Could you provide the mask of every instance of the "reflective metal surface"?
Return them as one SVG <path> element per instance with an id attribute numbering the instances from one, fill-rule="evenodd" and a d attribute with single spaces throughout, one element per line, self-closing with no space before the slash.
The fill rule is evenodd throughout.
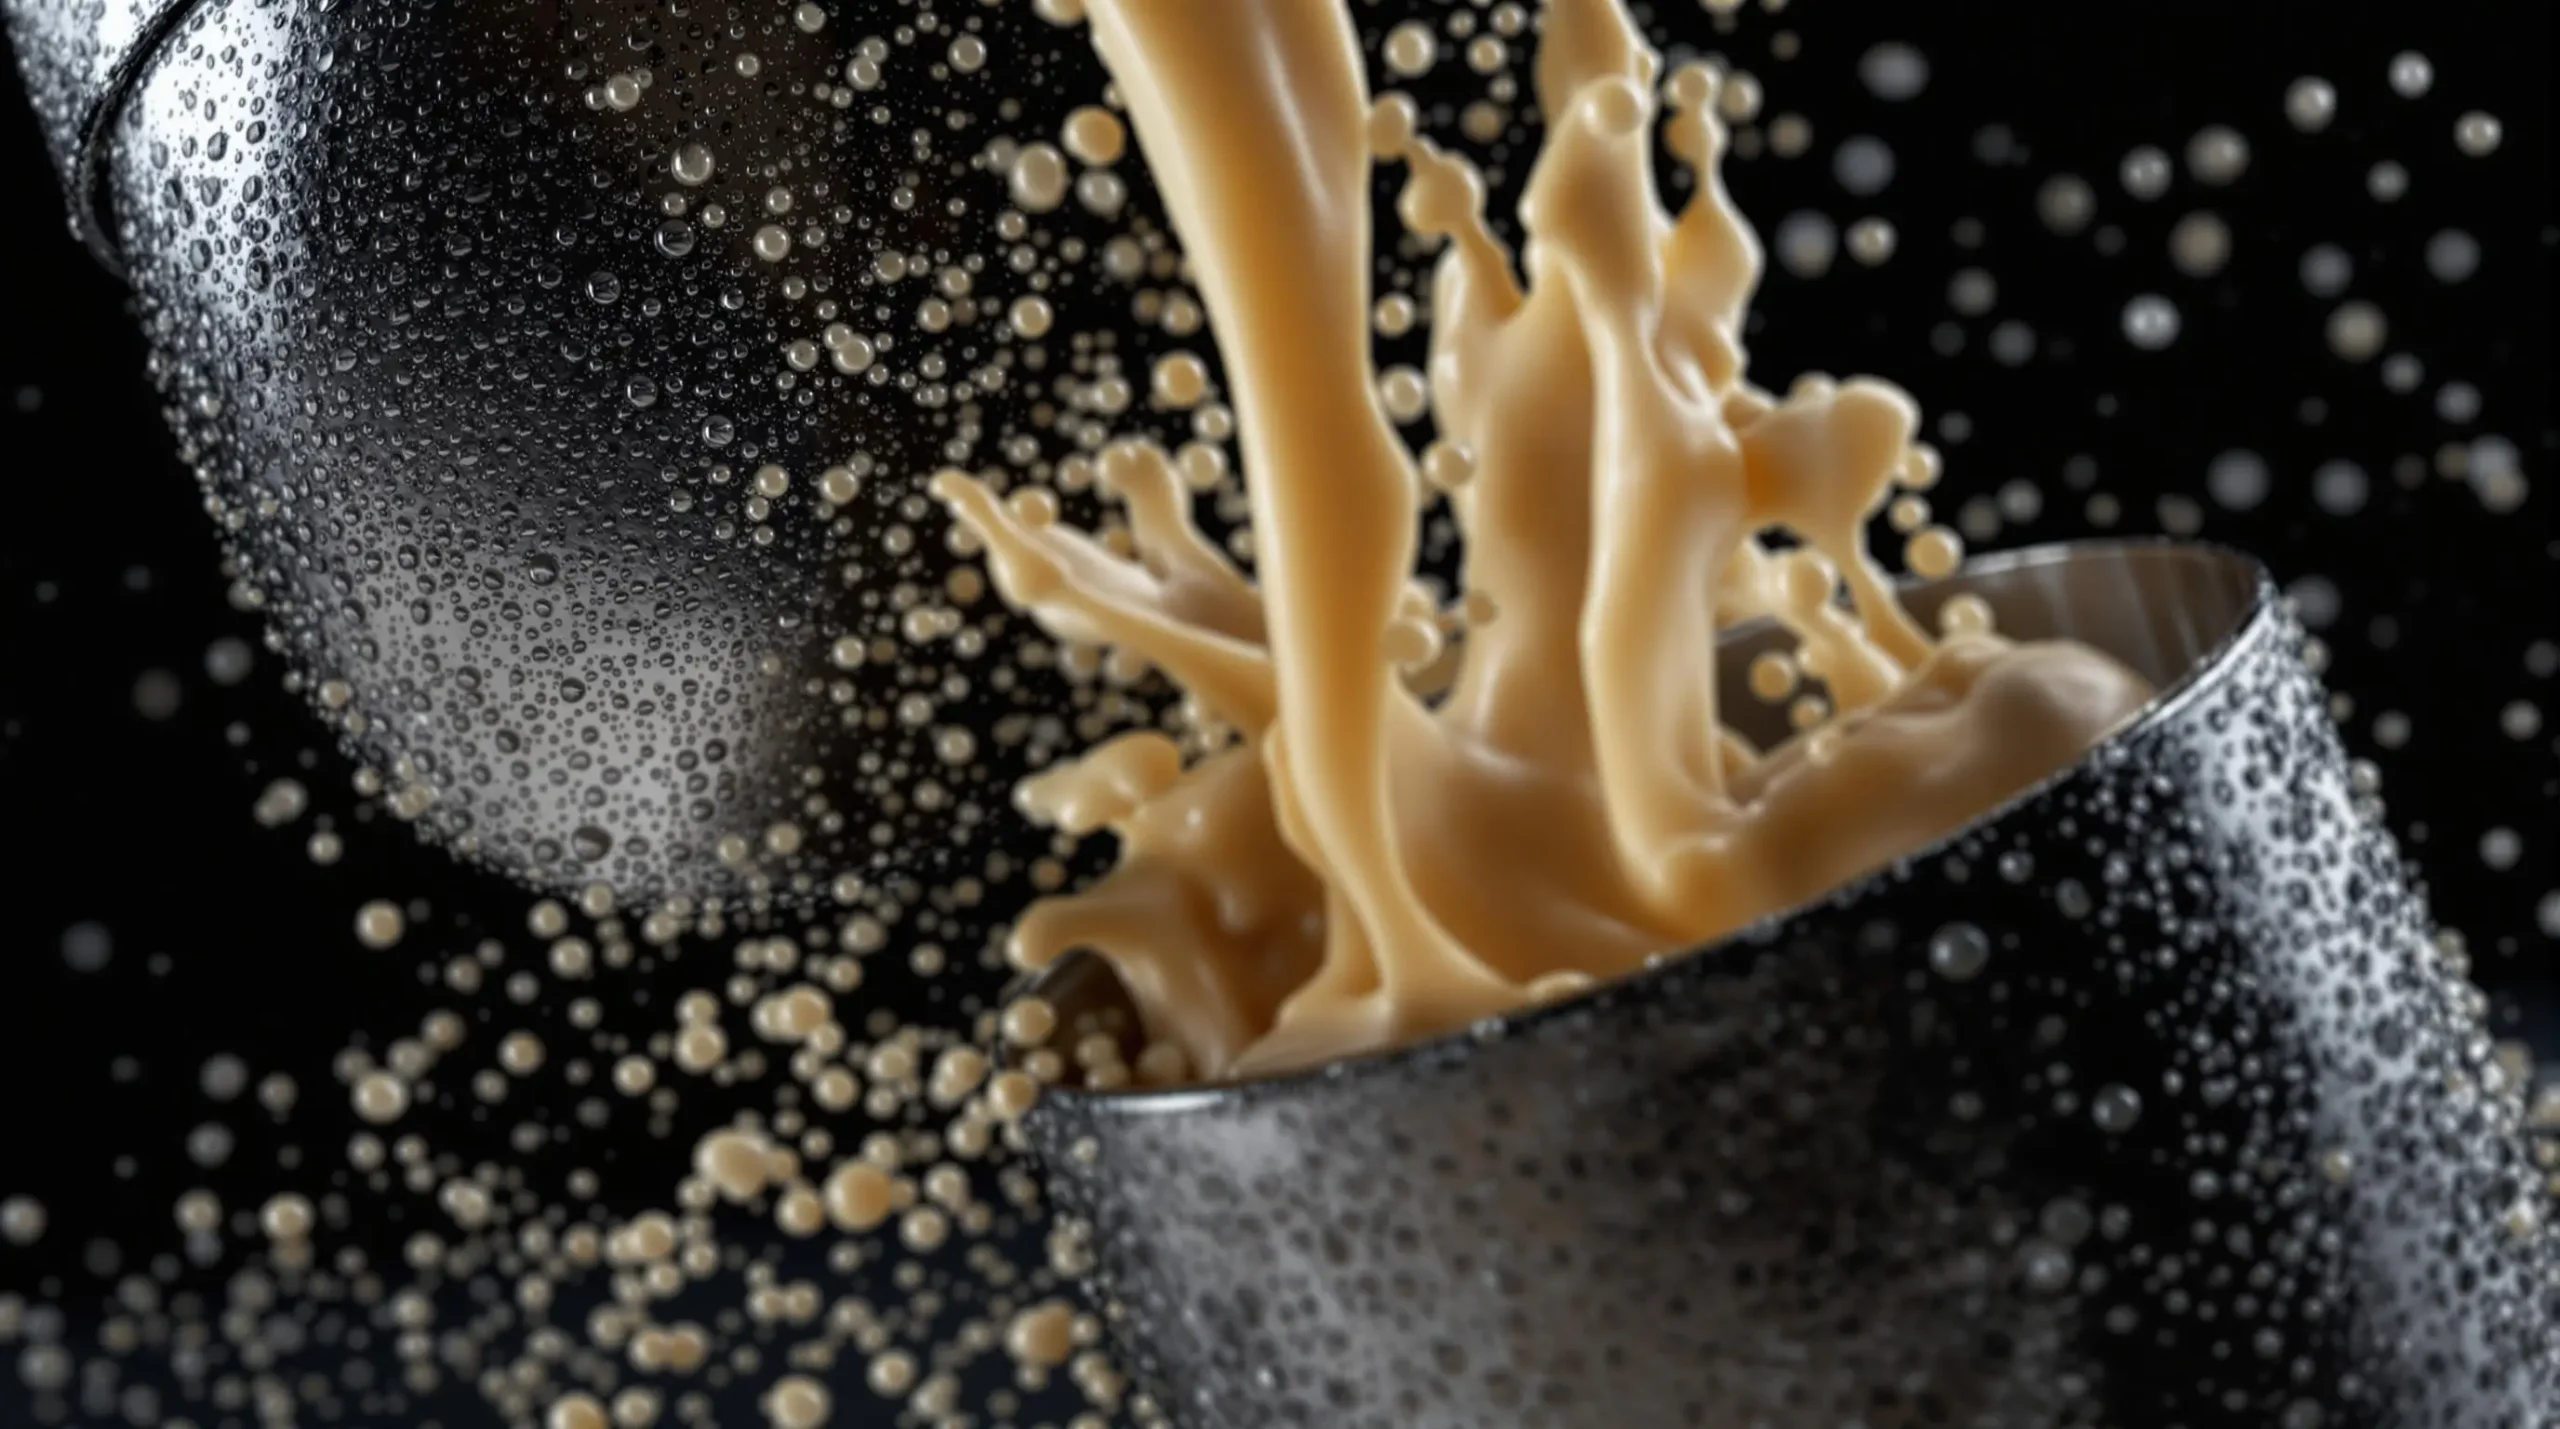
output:
<path id="1" fill-rule="evenodd" d="M 1210 1429 L 1309 1424 L 1419 1428 L 1728 1424 L 1780 1429 L 2109 1426 L 2113 1429 L 2541 1429 L 2560 1400 L 2560 1272 L 2520 1114 L 2389 837 L 2358 803 L 2298 630 L 2252 562 L 2212 549 L 2139 546 L 2026 551 L 1915 595 L 1924 614 L 1959 589 L 1983 595 L 2009 632 L 2090 638 L 2174 688 L 2082 764 L 1961 835 L 1806 908 L 1583 998 L 1465 1036 L 1282 1078 L 1169 1093 L 1049 1095 L 1029 1121 L 1060 1200 L 1086 1225 L 1116 1343 L 1180 1424 Z M 1070 1031 L 1126 1017 L 1105 965 L 1078 957 L 1042 983 Z"/>
<path id="2" fill-rule="evenodd" d="M 5 15 L 27 91 L 70 204 L 70 226 L 92 253 L 112 268 L 118 265 L 99 159 L 106 148 L 103 131 L 115 119 L 136 75 L 156 52 L 157 46 L 195 0 L 13 0 L 0 10 Z"/>
<path id="3" fill-rule="evenodd" d="M 1015 358 L 991 337 L 1018 277 L 989 270 L 1004 181 L 977 161 L 989 134 L 943 121 L 1011 85 L 1064 100 L 1055 65 L 1093 62 L 1018 6 L 969 19 L 1008 67 L 889 85 L 861 67 L 878 39 L 855 12 L 810 28 L 786 5 L 740 14 L 627 0 L 525 5 L 492 0 L 209 0 L 182 9 L 10 0 L 12 34 L 83 218 L 132 280 L 170 418 L 232 552 L 238 599 L 262 605 L 320 712 L 381 777 L 390 808 L 462 854 L 559 888 L 606 881 L 633 895 L 812 897 L 835 874 L 893 860 L 911 872 L 965 844 L 1011 780 L 1017 745 L 986 745 L 966 771 L 934 757 L 937 732 L 1064 702 L 1035 678 L 999 689 L 966 662 L 895 659 L 904 617 L 959 564 L 911 479 L 1011 431 L 982 409 Z M 841 505 L 820 494 L 830 467 L 862 489 Z M 939 335 L 918 332 L 918 304 L 938 304 Z M 883 255 L 914 259 L 913 278 L 890 278 Z"/>

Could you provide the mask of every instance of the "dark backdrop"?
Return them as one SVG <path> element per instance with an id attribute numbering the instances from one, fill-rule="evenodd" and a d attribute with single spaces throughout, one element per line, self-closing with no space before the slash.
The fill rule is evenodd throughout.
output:
<path id="1" fill-rule="evenodd" d="M 2466 934 L 2501 1031 L 2556 1047 L 2552 807 L 2555 778 L 2550 460 L 2549 7 L 2485 1 L 2425 5 L 1864 5 L 1802 0 L 1777 21 L 1756 15 L 1730 47 L 1767 80 L 1770 112 L 1802 111 L 1814 125 L 1809 153 L 1737 163 L 1733 185 L 1766 234 L 1792 213 L 1891 220 L 1899 251 L 1872 269 L 1840 253 L 1818 278 L 1773 264 L 1754 341 L 1764 381 L 1811 367 L 1879 372 L 1914 390 L 1948 456 L 1947 513 L 1980 496 L 2006 512 L 1993 546 L 2111 531 L 2192 531 L 2261 552 L 2298 591 L 2329 646 L 2351 746 L 2378 766 L 2391 820 L 2426 871 L 2440 916 Z M 15 90 L 0 89 L 0 190 L 12 198 L 0 254 L 0 1056 L 0 1196 L 37 1196 L 54 1225 L 32 1250 L 0 1245 L 0 1292 L 83 1302 L 99 1274 L 170 1249 L 173 1195 L 202 1180 L 247 1205 L 342 1151 L 249 1132 L 216 1173 L 191 1168 L 184 1141 L 198 1125 L 258 1121 L 206 1101 L 198 1071 L 218 1051 L 296 1078 L 305 1097 L 340 1097 L 326 1064 L 353 1025 L 391 1026 L 425 1006 L 412 961 L 361 954 L 348 932 L 355 907 L 371 896 L 430 898 L 441 947 L 464 944 L 475 922 L 516 927 L 526 900 L 375 824 L 250 616 L 230 607 L 215 535 L 164 432 L 124 294 L 64 233 L 59 199 Z M 2349 296 L 2375 302 L 2419 376 L 2400 392 L 2382 360 L 2348 362 L 2324 342 L 2327 313 Z M 1912 42 L 1931 66 L 1922 94 L 1890 104 L 1860 82 L 1859 55 L 1886 38 Z M 2191 135 L 2220 122 L 2247 138 L 2252 162 L 2235 185 L 2200 185 L 2182 158 Z M 2173 226 L 2203 210 L 2233 235 L 2228 267 L 2196 278 L 2169 262 Z M 1844 192 L 1833 156 L 1855 134 L 1883 139 L 1897 162 L 1880 194 Z M 2066 235 L 2038 218 L 2038 191 L 2062 171 L 2093 185 L 2095 221 Z M 2128 299 L 2163 294 L 2183 315 L 2175 343 L 2143 352 L 2120 332 Z M 2341 114 L 2318 136 L 2284 122 L 2286 84 L 2309 73 L 2336 85 Z M 2141 144 L 2160 145 L 2179 172 L 2156 202 L 2128 196 L 2118 165 Z M 272 831 L 251 817 L 260 790 L 286 774 L 310 787 L 315 813 Z M 2478 271 L 2456 283 L 2429 273 L 2428 243 L 2447 229 L 2477 241 Z M 2336 297 L 2305 288 L 2305 253 L 2323 244 L 2344 252 L 2354 276 Z M 2340 461 L 2364 473 L 2364 501 L 2342 513 L 2316 499 L 2322 466 Z M 2500 119 L 2504 142 L 2486 159 L 2457 151 L 2457 117 L 2476 108 Z M 2385 83 L 2403 49 L 2432 61 L 2433 89 L 2412 100 Z M 2370 170 L 2385 160 L 2406 168 L 2407 196 L 2378 202 Z M 0 1425 L 18 1423 L 25 1397 L 0 1355 Z M 304 845 L 322 827 L 343 837 L 343 860 L 315 866 Z M 1666 11 L 1703 45 L 1720 44 L 1685 0 Z M 2246 461 L 2207 475 L 2228 451 L 2256 453 L 2266 480 L 2259 500 Z M 1801 37 L 1796 59 L 1767 58 L 1781 24 Z M 2520 506 L 2501 489 L 2500 462 L 2522 473 Z M 2333 471 L 2331 506 L 2355 484 Z"/>

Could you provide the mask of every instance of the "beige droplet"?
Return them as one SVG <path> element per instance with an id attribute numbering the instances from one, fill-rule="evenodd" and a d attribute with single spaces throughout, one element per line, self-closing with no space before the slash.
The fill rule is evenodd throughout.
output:
<path id="1" fill-rule="evenodd" d="M 776 1205 L 776 1223 L 787 1233 L 796 1237 L 804 1238 L 817 1234 L 825 1225 L 827 1218 L 826 1208 L 818 1193 L 805 1185 L 795 1185 L 783 1193 Z"/>
<path id="2" fill-rule="evenodd" d="M 1025 209 L 1034 212 L 1048 212 L 1060 206 L 1068 194 L 1073 176 L 1065 157 L 1057 148 L 1044 142 L 1023 146 L 1016 156 L 1008 174 L 1008 188 L 1015 202 Z"/>
<path id="3" fill-rule="evenodd" d="M 778 1381 L 764 1398 L 763 1408 L 774 1429 L 820 1429 L 829 1422 L 832 1412 L 832 1397 L 821 1382 L 807 1375 L 793 1375 Z"/>
<path id="4" fill-rule="evenodd" d="M 1023 997 L 1008 1005 L 1001 1019 L 1002 1034 L 1008 1043 L 1019 1048 L 1039 1046 L 1047 1042 L 1054 1033 L 1058 1022 L 1056 1010 L 1049 1002 L 1036 997 Z"/>
<path id="5" fill-rule="evenodd" d="M 406 1084 L 388 1072 L 374 1071 L 357 1080 L 353 1090 L 352 1103 L 359 1116 L 374 1124 L 385 1124 L 398 1120 L 409 1107 L 409 1096 Z"/>
<path id="6" fill-rule="evenodd" d="M 724 1199 L 743 1202 L 763 1193 L 772 1174 L 770 1148 L 760 1135 L 738 1130 L 723 1130 L 704 1137 L 697 1145 L 694 1160 L 695 1172 L 712 1185 Z"/>
<path id="7" fill-rule="evenodd" d="M 1052 327 L 1055 313 L 1047 300 L 1034 296 L 1025 296 L 1014 301 L 1008 312 L 1008 323 L 1017 334 L 1026 338 L 1036 339 L 1046 334 Z"/>
<path id="8" fill-rule="evenodd" d="M 1177 410 L 1187 410 L 1201 402 L 1208 393 L 1209 373 L 1206 363 L 1196 355 L 1188 352 L 1173 352 L 1159 359 L 1153 369 L 1151 383 L 1152 397 L 1159 406 Z"/>
<path id="9" fill-rule="evenodd" d="M 299 1242 L 309 1235 L 315 1223 L 315 1214 L 311 1203 L 298 1193 L 280 1193 L 267 1201 L 261 1209 L 260 1224 L 265 1233 L 273 1240 L 280 1242 Z"/>
<path id="10" fill-rule="evenodd" d="M 1399 24 L 1390 31 L 1384 44 L 1384 56 L 1390 69 L 1396 74 L 1409 78 L 1427 73 L 1437 59 L 1438 45 L 1431 28 L 1423 21 L 1413 20 Z"/>
<path id="11" fill-rule="evenodd" d="M 1905 563 L 1913 573 L 1925 578 L 1936 579 L 1951 575 L 1960 566 L 1963 555 L 1962 540 L 1951 529 L 1941 526 L 1929 526 L 1914 534 L 1904 545 Z"/>
<path id="12" fill-rule="evenodd" d="M 1061 141 L 1067 152 L 1082 162 L 1093 165 L 1111 165 L 1124 155 L 1126 128 L 1115 114 L 1098 106 L 1082 106 L 1071 112 L 1062 127 Z"/>
<path id="13" fill-rule="evenodd" d="M 859 1232 L 876 1229 L 896 1210 L 896 1183 L 887 1173 L 868 1161 L 848 1161 L 839 1165 L 829 1176 L 824 1186 L 824 1200 L 829 1216 L 841 1230 Z"/>
<path id="14" fill-rule="evenodd" d="M 358 939 L 368 947 L 379 950 L 388 949 L 398 944 L 405 934 L 406 920 L 402 910 L 395 904 L 386 900 L 374 900 L 365 904 L 358 910 L 355 926 Z"/>
<path id="15" fill-rule="evenodd" d="M 1005 1343 L 1008 1353 L 1020 1363 L 1041 1368 L 1051 1368 L 1065 1363 L 1073 1354 L 1075 1348 L 1073 1308 L 1064 1302 L 1052 1300 L 1027 1309 L 1016 1315 L 1006 1329 Z"/>
<path id="16" fill-rule="evenodd" d="M 1748 677 L 1750 688 L 1757 697 L 1773 704 L 1786 698 L 1793 693 L 1799 683 L 1799 673 L 1793 660 L 1783 652 L 1765 652 L 1754 659 L 1749 668 Z"/>
<path id="17" fill-rule="evenodd" d="M 679 1067 L 690 1073 L 701 1074 L 718 1066 L 727 1057 L 726 1035 L 715 1025 L 699 1024 L 687 1027 L 678 1034 L 675 1045 L 675 1059 Z"/>

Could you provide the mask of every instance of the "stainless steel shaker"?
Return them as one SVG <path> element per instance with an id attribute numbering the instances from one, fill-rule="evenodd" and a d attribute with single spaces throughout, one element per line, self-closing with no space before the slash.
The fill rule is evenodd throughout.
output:
<path id="1" fill-rule="evenodd" d="M 2390 837 L 2359 801 L 2298 628 L 2255 563 L 2212 548 L 2136 544 L 2032 549 L 1912 592 L 1923 620 L 1960 590 L 1985 598 L 2006 632 L 2085 638 L 2143 670 L 2165 693 L 2143 716 L 2072 768 L 1952 838 L 1802 908 L 1578 999 L 1443 1040 L 1285 1077 L 1163 1092 L 1050 1094 L 1028 1124 L 1099 1273 L 1100 1303 L 1128 1362 L 1177 1425 L 1441 1429 L 1728 1425 L 1767 1429 L 2544 1429 L 2560 1420 L 2560 1239 L 2522 1128 L 2523 1089 L 2506 1080 Z M 1047 975 L 1069 1038 L 1130 1013 L 1103 963 L 1080 956 Z M 1725 709 L 1777 715 L 1738 686 L 1769 629 L 1732 638 Z"/>
<path id="2" fill-rule="evenodd" d="M 8 0 L 8 26 L 84 239 L 132 282 L 170 420 L 228 542 L 241 600 L 260 603 L 320 711 L 380 777 L 390 806 L 444 845 L 538 883 L 666 896 L 808 895 L 821 879 L 888 859 L 921 873 L 1001 806 L 1006 750 L 985 746 L 972 777 L 934 758 L 937 733 L 1059 703 L 1062 694 L 871 657 L 956 562 L 909 480 L 997 426 L 980 410 L 1005 373 L 989 341 L 1009 275 L 936 276 L 991 251 L 1004 182 L 971 166 L 985 135 L 943 124 L 946 106 L 1092 91 L 1092 57 L 1016 6 L 958 17 L 1007 60 L 1002 72 L 897 76 L 950 36 L 882 40 L 899 15 L 782 4 L 743 12 L 627 0 L 518 4 L 479 0 Z M 880 252 L 916 259 L 910 280 L 887 279 Z M 915 313 L 935 303 L 945 333 L 921 335 Z"/>

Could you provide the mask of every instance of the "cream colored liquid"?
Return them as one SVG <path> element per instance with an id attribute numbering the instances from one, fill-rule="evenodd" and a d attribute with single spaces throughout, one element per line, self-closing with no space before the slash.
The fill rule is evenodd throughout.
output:
<path id="1" fill-rule="evenodd" d="M 1167 736 L 1134 733 L 1025 785 L 1025 810 L 1077 832 L 1108 828 L 1123 841 L 1119 867 L 1089 891 L 1037 904 L 1013 932 L 1015 958 L 1033 968 L 1087 945 L 1114 961 L 1157 1038 L 1207 1076 L 1287 1069 L 1441 1032 L 1617 975 L 1795 904 L 1961 825 L 2076 756 L 2149 697 L 2142 679 L 2086 646 L 2005 641 L 1974 622 L 1932 638 L 1897 606 L 1862 534 L 1894 489 L 1934 477 L 1909 398 L 1885 383 L 1807 379 L 1779 397 L 1749 385 L 1739 330 L 1760 270 L 1760 246 L 1720 186 L 1713 75 L 1691 68 L 1668 82 L 1618 0 L 1552 0 L 1536 73 L 1550 132 L 1523 203 L 1525 284 L 1484 222 L 1478 176 L 1416 134 L 1409 103 L 1367 98 L 1349 6 L 1330 0 L 1092 0 L 1088 17 L 1185 247 L 1226 362 L 1250 495 L 1259 585 L 1192 527 L 1188 492 L 1162 452 L 1130 443 L 1107 454 L 1104 484 L 1127 508 L 1134 559 L 1058 523 L 1044 495 L 1007 502 L 973 477 L 945 472 L 934 488 L 985 546 L 1001 593 L 1063 637 L 1123 647 L 1160 666 L 1234 736 L 1191 765 Z M 1412 577 L 1424 475 L 1379 404 L 1369 355 L 1370 165 L 1406 163 L 1405 224 L 1448 243 L 1436 283 L 1430 392 L 1445 443 L 1423 466 L 1448 486 L 1467 547 L 1463 598 L 1444 611 Z M 1720 628 L 1762 613 L 1788 624 L 1826 703 L 1804 707 L 1806 733 L 1764 754 L 1720 722 L 1714 650 Z M 1700 181 L 1677 214 L 1656 195 L 1650 150 L 1657 124 Z M 1914 542 L 1915 565 L 1948 564 L 1951 538 L 1933 529 Z M 1761 542 L 1775 528 L 1802 543 L 1783 555 Z"/>

